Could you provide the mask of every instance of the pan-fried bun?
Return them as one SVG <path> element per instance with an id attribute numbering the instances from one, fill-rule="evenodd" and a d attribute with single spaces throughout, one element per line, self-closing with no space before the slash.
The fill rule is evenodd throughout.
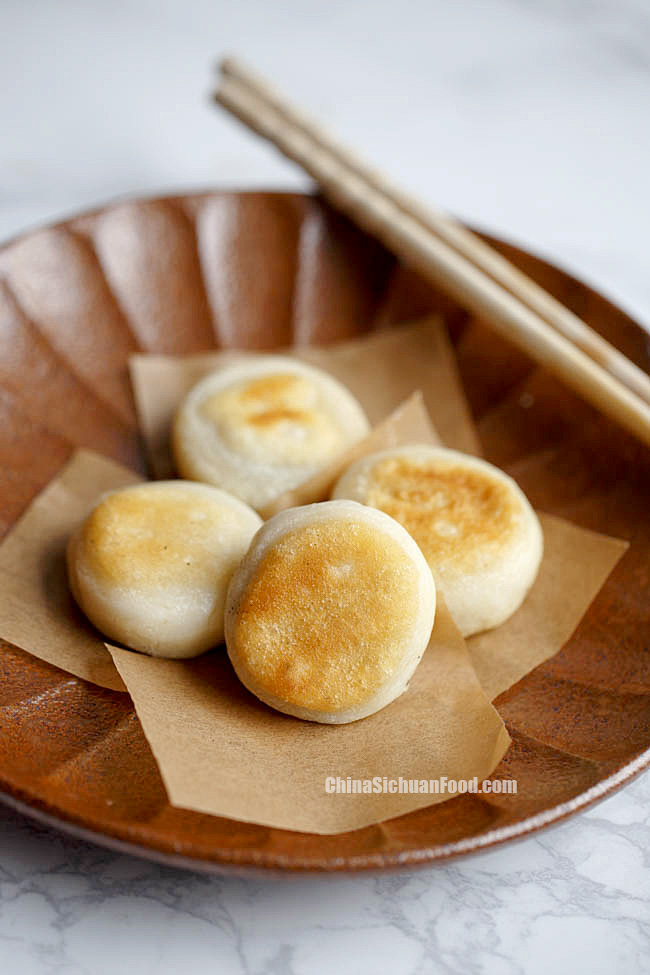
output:
<path id="1" fill-rule="evenodd" d="M 172 435 L 172 446 L 178 471 L 182 477 L 205 482 L 224 488 L 260 510 L 285 491 L 294 488 L 368 432 L 369 424 L 360 404 L 345 387 L 325 372 L 291 358 L 282 356 L 255 356 L 226 365 L 204 378 L 190 391 L 176 415 Z"/>
<path id="2" fill-rule="evenodd" d="M 261 700 L 287 714 L 322 723 L 344 723 L 363 718 L 383 708 L 403 692 L 429 642 L 435 615 L 435 588 L 431 573 L 417 545 L 403 528 L 387 515 L 350 501 L 332 501 L 285 510 L 268 521 L 259 532 L 231 582 L 226 605 L 226 645 L 235 670 L 246 687 Z"/>
<path id="3" fill-rule="evenodd" d="M 189 658 L 202 653 L 222 641 L 225 598 L 230 579 L 262 521 L 252 509 L 231 495 L 207 485 L 178 481 L 139 484 L 105 494 L 70 538 L 67 551 L 68 574 L 71 590 L 81 609 L 104 635 L 133 649 L 159 657 Z"/>
<path id="4" fill-rule="evenodd" d="M 502 471 L 487 462 L 453 450 L 427 445 L 415 445 L 388 449 L 365 457 L 350 466 L 335 485 L 332 497 L 353 499 L 388 513 L 406 528 L 420 546 L 455 621 L 464 637 L 496 626 L 511 616 L 520 605 L 536 577 L 543 551 L 543 539 L 539 520 L 524 494 L 514 481 Z"/>

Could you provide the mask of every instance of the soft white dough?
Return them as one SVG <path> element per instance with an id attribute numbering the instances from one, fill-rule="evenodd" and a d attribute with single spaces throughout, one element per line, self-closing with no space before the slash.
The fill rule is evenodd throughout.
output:
<path id="1" fill-rule="evenodd" d="M 543 552 L 543 537 L 539 519 L 524 494 L 513 479 L 486 461 L 449 449 L 427 445 L 409 445 L 385 450 L 364 457 L 350 466 L 339 479 L 332 492 L 332 498 L 350 498 L 385 511 L 398 520 L 412 535 L 421 548 L 448 607 L 462 634 L 466 636 L 498 626 L 518 609 L 536 578 Z"/>
<path id="2" fill-rule="evenodd" d="M 286 510 L 273 517 L 258 531 L 248 552 L 232 578 L 227 597 L 225 626 L 227 651 L 240 680 L 253 694 L 277 710 L 303 719 L 323 723 L 348 723 L 375 713 L 403 693 L 430 640 L 435 617 L 436 593 L 432 575 L 420 550 L 408 533 L 392 517 L 351 501 L 329 501 Z"/>
<path id="3" fill-rule="evenodd" d="M 173 658 L 195 657 L 223 641 L 225 598 L 230 579 L 262 522 L 257 513 L 239 499 L 208 485 L 182 481 L 144 482 L 103 496 L 72 535 L 67 548 L 68 576 L 72 593 L 83 612 L 105 636 L 132 649 L 155 656 Z"/>
<path id="4" fill-rule="evenodd" d="M 212 484 L 230 491 L 259 511 L 284 492 L 297 486 L 367 433 L 369 424 L 360 404 L 344 386 L 324 371 L 287 356 L 252 356 L 222 366 L 195 385 L 181 404 L 173 424 L 172 447 L 178 472 L 183 477 Z"/>

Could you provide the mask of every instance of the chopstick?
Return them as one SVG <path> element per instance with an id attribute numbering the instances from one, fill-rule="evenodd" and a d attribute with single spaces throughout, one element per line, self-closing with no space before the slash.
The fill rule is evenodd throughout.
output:
<path id="1" fill-rule="evenodd" d="M 374 234 L 404 260 L 545 367 L 595 406 L 650 446 L 650 382 L 649 377 L 556 300 L 477 237 L 443 215 L 423 207 L 400 192 L 335 141 L 262 80 L 236 61 L 225 60 L 216 100 L 256 132 L 273 142 L 283 153 L 301 165 L 320 185 L 323 195 L 365 229 Z"/>
<path id="2" fill-rule="evenodd" d="M 650 377 L 534 281 L 476 235 L 445 214 L 410 197 L 378 171 L 372 169 L 307 116 L 286 101 L 276 89 L 248 67 L 233 58 L 225 58 L 220 66 L 223 76 L 234 80 L 271 106 L 292 125 L 304 132 L 316 145 L 333 155 L 369 185 L 396 203 L 402 211 L 412 217 L 488 274 L 623 383 L 650 404 Z"/>

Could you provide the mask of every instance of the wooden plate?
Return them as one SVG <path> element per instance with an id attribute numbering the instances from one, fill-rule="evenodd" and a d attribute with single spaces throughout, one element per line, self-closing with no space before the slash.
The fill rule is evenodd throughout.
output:
<path id="1" fill-rule="evenodd" d="M 557 821 L 608 793 L 650 763 L 650 663 L 648 654 L 649 472 L 648 453 L 477 322 L 398 265 L 390 255 L 313 197 L 270 193 L 209 193 L 122 203 L 25 236 L 0 250 L 0 532 L 5 532 L 66 459 L 75 443 L 89 446 L 145 471 L 125 365 L 132 351 L 192 352 L 226 344 L 265 348 L 290 343 L 328 342 L 439 308 L 445 311 L 487 458 L 514 474 L 537 507 L 633 542 L 565 649 L 496 701 L 514 741 L 503 763 L 520 784 L 517 797 L 462 797 L 373 827 L 334 837 L 297 834 L 182 811 L 169 805 L 154 761 L 128 697 L 76 679 L 7 644 L 0 645 L 0 788 L 6 801 L 65 830 L 148 857 L 209 871 L 259 868 L 349 870 L 421 864 L 483 849 Z M 501 242 L 492 243 L 636 361 L 648 369 L 647 338 L 637 325 L 598 294 L 553 266 Z"/>

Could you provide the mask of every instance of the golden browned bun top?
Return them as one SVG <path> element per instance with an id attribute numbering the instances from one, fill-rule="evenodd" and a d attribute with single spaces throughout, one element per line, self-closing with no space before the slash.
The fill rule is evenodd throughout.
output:
<path id="1" fill-rule="evenodd" d="M 212 394 L 201 403 L 201 414 L 217 429 L 225 444 L 239 453 L 260 459 L 272 457 L 277 461 L 294 464 L 324 460 L 346 443 L 346 433 L 323 406 L 321 391 L 312 378 L 304 375 L 278 372 L 235 383 Z"/>
<path id="2" fill-rule="evenodd" d="M 470 568 L 480 556 L 480 548 L 504 546 L 508 544 L 521 517 L 521 505 L 508 483 L 479 468 L 472 468 L 449 459 L 434 459 L 404 456 L 385 456 L 376 462 L 368 473 L 365 503 L 384 511 L 401 523 L 417 542 L 429 563 L 453 562 L 458 569 Z"/>
<path id="3" fill-rule="evenodd" d="M 160 482 L 156 484 L 146 484 L 109 494 L 92 511 L 81 528 L 78 543 L 83 549 L 86 569 L 99 584 L 129 588 L 143 587 L 163 589 L 178 582 L 180 569 L 184 586 L 203 588 L 207 576 L 213 578 L 215 585 L 224 584 L 233 567 L 219 559 L 219 543 L 230 539 L 232 533 L 241 531 L 241 518 L 231 505 L 218 498 L 221 493 L 199 485 Z M 241 505 L 247 523 L 256 516 Z"/>
<path id="4" fill-rule="evenodd" d="M 398 541 L 367 523 L 348 519 L 307 524 L 284 535 L 262 558 L 243 592 L 233 634 L 243 662 L 263 691 L 313 711 L 336 712 L 357 706 L 389 679 L 403 657 L 405 641 L 410 639 L 409 624 L 416 617 L 419 603 L 418 566 Z"/>

